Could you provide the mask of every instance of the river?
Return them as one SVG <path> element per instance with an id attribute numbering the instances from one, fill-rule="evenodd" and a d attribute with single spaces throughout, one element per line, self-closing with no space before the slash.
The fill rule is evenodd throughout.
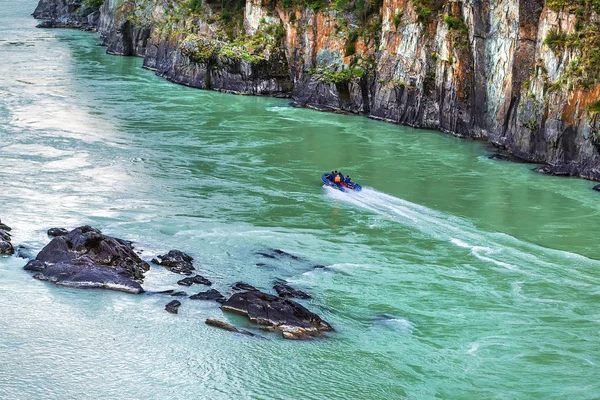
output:
<path id="1" fill-rule="evenodd" d="M 244 318 L 225 316 L 214 302 L 184 300 L 178 316 L 163 311 L 169 297 L 61 288 L 34 279 L 22 268 L 26 261 L 15 257 L 0 259 L 0 399 L 134 398 L 289 399 L 366 399 L 597 398 L 600 392 L 600 262 L 597 258 L 600 201 L 590 182 L 539 175 L 528 165 L 489 160 L 490 150 L 481 143 L 356 117 L 292 108 L 287 100 L 233 95 L 193 89 L 172 84 L 141 68 L 141 59 L 106 55 L 95 34 L 71 30 L 41 30 L 30 16 L 36 1 L 3 2 L 0 13 L 0 219 L 13 228 L 13 243 L 29 246 L 36 254 L 48 241 L 47 228 L 92 225 L 111 235 L 134 241 L 146 260 L 174 248 L 193 255 L 199 272 L 215 282 L 214 288 L 227 292 L 230 284 L 241 279 L 269 292 L 275 278 L 283 278 L 314 296 L 303 304 L 331 323 L 337 331 L 322 339 L 302 342 L 287 341 L 274 334 L 256 330 Z M 349 195 L 322 187 L 320 173 L 338 168 L 366 187 L 362 193 Z M 173 289 L 179 276 L 154 266 L 143 284 L 147 291 Z M 259 334 L 253 338 L 205 326 L 207 317 L 221 318 Z M 273 261 L 256 253 L 278 248 L 302 258 Z M 191 287 L 188 294 L 206 289 Z"/>

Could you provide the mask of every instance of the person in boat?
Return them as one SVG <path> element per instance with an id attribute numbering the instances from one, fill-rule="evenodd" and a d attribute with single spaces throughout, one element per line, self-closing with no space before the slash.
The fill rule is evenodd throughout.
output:
<path id="1" fill-rule="evenodd" d="M 345 185 L 349 188 L 354 188 L 354 184 L 351 180 L 350 176 L 348 175 L 346 175 L 346 178 L 344 180 Z"/>
<path id="2" fill-rule="evenodd" d="M 335 182 L 338 186 L 341 185 L 342 181 L 340 174 L 336 174 L 334 177 L 334 184 Z"/>
<path id="3" fill-rule="evenodd" d="M 330 171 L 332 172 L 329 174 L 325 174 L 325 178 L 330 181 L 332 181 L 334 176 L 334 171 Z"/>

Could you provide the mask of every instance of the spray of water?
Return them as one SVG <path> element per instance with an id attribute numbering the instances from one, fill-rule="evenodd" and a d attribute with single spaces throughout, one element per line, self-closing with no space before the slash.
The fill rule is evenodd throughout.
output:
<path id="1" fill-rule="evenodd" d="M 378 191 L 372 188 L 366 187 L 360 192 L 341 192 L 332 188 L 324 186 L 328 196 L 340 201 L 369 211 L 435 240 L 443 241 L 468 251 L 479 260 L 505 269 L 530 275 L 536 275 L 535 271 L 540 267 L 546 270 L 573 266 L 580 272 L 573 271 L 573 273 L 585 274 L 586 281 L 591 278 L 585 271 L 589 271 L 591 266 L 596 271 L 600 266 L 600 262 L 575 254 L 562 251 L 549 249 L 523 241 L 506 234 L 483 231 L 470 222 L 458 217 L 446 214 Z"/>

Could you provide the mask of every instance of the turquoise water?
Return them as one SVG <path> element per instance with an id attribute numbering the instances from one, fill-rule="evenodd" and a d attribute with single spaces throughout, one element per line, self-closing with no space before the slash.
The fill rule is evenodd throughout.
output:
<path id="1" fill-rule="evenodd" d="M 184 301 L 177 316 L 163 311 L 169 297 L 65 289 L 35 280 L 23 269 L 24 259 L 0 258 L 0 399 L 82 398 L 363 399 L 599 398 L 600 390 L 600 261 L 596 260 L 600 199 L 590 182 L 541 176 L 531 172 L 532 166 L 493 161 L 480 143 L 354 117 L 291 108 L 285 100 L 213 93 L 173 85 L 142 69 L 140 59 L 107 56 L 94 34 L 65 30 L 39 30 L 29 15 L 36 5 L 30 0 L 0 6 L 0 218 L 13 228 L 13 243 L 31 246 L 36 252 L 49 242 L 44 230 L 54 226 L 93 225 L 112 235 L 134 241 L 146 260 L 175 247 L 195 256 L 197 269 L 221 290 L 241 279 L 269 292 L 274 278 L 285 278 L 315 298 L 303 304 L 329 321 L 338 331 L 325 339 L 306 342 L 287 341 L 251 327 L 244 319 L 223 314 L 214 302 Z M 361 194 L 347 195 L 321 187 L 320 173 L 340 168 L 366 187 Z M 179 277 L 156 266 L 147 275 L 146 290 L 172 289 Z M 260 334 L 254 339 L 205 326 L 207 317 L 221 318 Z M 304 261 L 266 260 L 255 253 L 276 247 L 300 256 Z M 205 289 L 183 288 L 190 294 Z"/>

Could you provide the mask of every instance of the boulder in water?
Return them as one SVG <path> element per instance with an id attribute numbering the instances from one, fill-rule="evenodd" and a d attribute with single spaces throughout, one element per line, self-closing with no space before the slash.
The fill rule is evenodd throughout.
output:
<path id="1" fill-rule="evenodd" d="M 284 338 L 289 339 L 304 339 L 317 336 L 321 336 L 322 332 L 333 331 L 332 327 L 317 315 L 311 312 L 301 305 L 291 300 L 285 299 L 258 291 L 247 291 L 233 294 L 230 298 L 225 301 L 221 307 L 223 311 L 231 312 L 247 316 L 253 322 L 267 327 L 267 329 L 281 332 Z"/>
<path id="2" fill-rule="evenodd" d="M 276 280 L 273 287 L 280 297 L 287 298 L 312 299 L 312 297 L 303 291 L 299 290 L 293 288 L 284 281 L 280 280 Z"/>
<path id="3" fill-rule="evenodd" d="M 163 266 L 172 272 L 179 273 L 187 275 L 191 275 L 193 270 L 195 269 L 192 264 L 193 258 L 190 256 L 178 250 L 171 250 L 166 254 L 157 256 L 158 259 L 153 259 L 152 262 L 158 265 Z"/>
<path id="4" fill-rule="evenodd" d="M 218 302 L 223 303 L 224 301 L 224 296 L 218 291 L 214 289 L 210 289 L 210 290 L 198 293 L 189 297 L 190 299 L 195 300 L 214 300 Z"/>
<path id="5" fill-rule="evenodd" d="M 210 326 L 212 326 L 232 332 L 244 334 L 252 336 L 255 336 L 252 333 L 244 330 L 241 330 L 226 322 L 215 319 L 209 318 L 210 319 L 206 319 L 205 323 Z"/>
<path id="6" fill-rule="evenodd" d="M 179 307 L 181 306 L 181 302 L 177 300 L 174 300 L 166 304 L 165 309 L 167 312 L 177 314 L 178 312 Z"/>
<path id="7" fill-rule="evenodd" d="M 13 246 L 11 242 L 11 236 L 8 232 L 12 229 L 4 224 L 2 224 L 0 220 L 0 255 L 10 255 L 14 254 L 14 250 Z"/>
<path id="8" fill-rule="evenodd" d="M 600 184 L 595 186 L 594 185 L 593 190 L 598 191 L 600 192 Z"/>
<path id="9" fill-rule="evenodd" d="M 67 229 L 63 228 L 51 228 L 47 231 L 47 235 L 51 237 L 66 236 L 69 232 Z"/>
<path id="10" fill-rule="evenodd" d="M 212 284 L 212 282 L 204 277 L 200 275 L 196 275 L 192 277 L 187 277 L 177 282 L 178 285 L 186 286 L 190 286 L 193 284 L 201 284 L 209 286 L 213 285 Z"/>
<path id="11" fill-rule="evenodd" d="M 36 259 L 29 262 L 24 269 L 39 272 L 33 276 L 37 279 L 49 281 L 58 285 L 82 288 L 102 288 L 135 293 L 143 292 L 140 283 L 149 267 L 134 251 L 130 242 L 104 235 L 98 230 L 85 225 L 73 230 L 64 236 L 56 237 L 38 253 Z"/>
<path id="12" fill-rule="evenodd" d="M 31 260 L 35 258 L 35 256 L 31 247 L 21 244 L 22 245 L 18 245 L 15 249 L 15 255 L 20 258 L 25 259 Z"/>
<path id="13" fill-rule="evenodd" d="M 236 282 L 236 283 L 232 285 L 232 289 L 236 291 L 257 291 L 258 289 L 251 285 L 244 282 Z"/>

